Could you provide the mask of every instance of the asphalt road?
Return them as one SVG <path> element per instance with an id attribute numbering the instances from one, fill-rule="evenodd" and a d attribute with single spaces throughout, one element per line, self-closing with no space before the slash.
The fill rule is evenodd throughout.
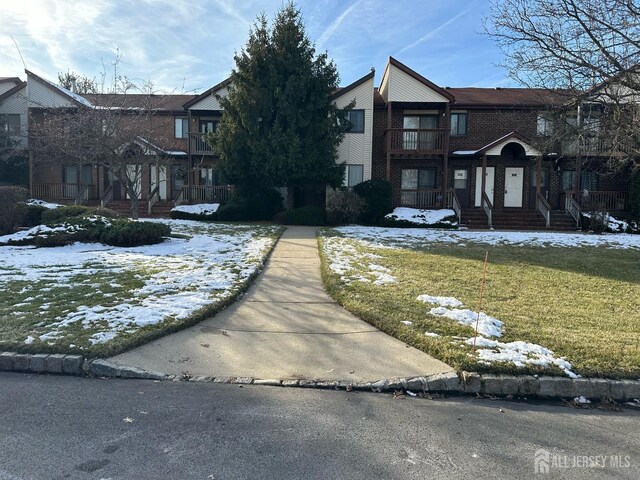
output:
<path id="1" fill-rule="evenodd" d="M 178 383 L 135 380 L 105 380 L 57 376 L 39 376 L 0 373 L 0 479 L 233 479 L 237 478 L 296 479 L 325 478 L 371 479 L 456 478 L 640 478 L 640 411 L 578 410 L 555 404 L 481 400 L 465 397 L 432 400 L 417 398 L 396 399 L 389 394 L 197 383 Z M 621 468 L 573 466 L 573 462 L 589 466 L 589 456 L 614 454 Z M 550 475 L 535 475 L 534 456 L 539 448 L 549 450 Z M 601 460 L 592 456 L 592 465 Z"/>

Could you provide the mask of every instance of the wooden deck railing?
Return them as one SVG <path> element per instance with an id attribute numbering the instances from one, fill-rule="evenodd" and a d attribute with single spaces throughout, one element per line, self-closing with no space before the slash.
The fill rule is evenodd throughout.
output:
<path id="1" fill-rule="evenodd" d="M 192 185 L 186 187 L 186 199 L 192 203 L 196 204 L 199 203 L 226 203 L 234 192 L 234 187 L 229 185 L 218 186 L 216 185 Z"/>
<path id="2" fill-rule="evenodd" d="M 43 184 L 33 184 L 33 198 L 49 200 L 72 200 L 76 203 L 82 203 L 85 201 L 97 199 L 96 194 L 96 186 L 87 184 L 47 183 Z"/>
<path id="3" fill-rule="evenodd" d="M 629 192 L 599 191 L 587 191 L 582 193 L 576 198 L 580 203 L 583 210 L 594 210 L 610 212 L 613 211 L 628 211 Z"/>
<path id="4" fill-rule="evenodd" d="M 214 155 L 213 147 L 209 143 L 206 139 L 207 135 L 206 133 L 189 133 L 190 145 L 190 150 L 192 154 L 201 155 Z"/>
<path id="5" fill-rule="evenodd" d="M 445 154 L 445 140 L 449 130 L 443 129 L 389 129 L 384 133 L 391 136 L 389 149 L 390 153 L 403 154 Z"/>
<path id="6" fill-rule="evenodd" d="M 157 184 L 154 189 L 151 192 L 148 199 L 148 204 L 147 209 L 148 215 L 151 215 L 153 207 L 158 200 L 160 199 L 159 192 L 159 187 Z"/>
<path id="7" fill-rule="evenodd" d="M 394 190 L 394 201 L 393 203 L 395 207 L 435 208 L 436 207 L 443 207 L 443 202 L 442 189 L 403 189 L 399 190 Z"/>
<path id="8" fill-rule="evenodd" d="M 104 208 L 106 207 L 108 203 L 112 200 L 113 196 L 113 187 L 114 186 L 110 185 L 109 186 L 104 193 L 101 200 L 101 207 Z"/>

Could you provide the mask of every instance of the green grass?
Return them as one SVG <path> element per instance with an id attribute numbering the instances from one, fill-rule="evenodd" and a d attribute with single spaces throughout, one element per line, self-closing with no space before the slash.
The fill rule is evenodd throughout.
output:
<path id="1" fill-rule="evenodd" d="M 0 351 L 6 350 L 27 353 L 76 353 L 91 357 L 102 357 L 114 355 L 167 334 L 194 324 L 214 314 L 234 301 L 240 293 L 246 290 L 258 272 L 246 278 L 241 271 L 251 265 L 259 265 L 265 257 L 247 260 L 242 268 L 237 264 L 221 256 L 217 266 L 218 271 L 227 272 L 235 279 L 232 287 L 224 291 L 214 290 L 208 293 L 212 302 L 186 318 L 177 319 L 169 316 L 159 323 L 153 325 L 128 327 L 106 343 L 91 343 L 91 337 L 96 333 L 109 330 L 105 320 L 83 325 L 80 321 L 70 322 L 62 328 L 55 325 L 62 319 L 67 318 L 81 306 L 90 307 L 98 306 L 111 307 L 125 303 L 138 306 L 144 297 L 135 296 L 132 292 L 144 287 L 146 282 L 169 267 L 163 263 L 162 257 L 153 263 L 137 260 L 125 259 L 122 265 L 107 264 L 99 262 L 85 262 L 81 268 L 62 265 L 42 268 L 43 274 L 53 278 L 43 278 L 36 281 L 15 280 L 3 282 L 0 291 Z M 263 255 L 268 255 L 284 229 L 254 225 L 192 225 L 182 227 L 178 238 L 188 238 L 193 234 L 236 235 L 252 231 L 257 238 L 270 238 L 271 246 Z M 3 274 L 19 273 L 20 270 L 0 266 L 0 280 Z M 56 331 L 60 333 L 57 337 L 40 340 L 38 336 Z M 57 272 L 73 272 L 63 280 L 57 279 Z M 23 343 L 28 335 L 35 338 L 31 344 Z M 185 269 L 186 265 L 178 265 L 173 269 Z M 202 260 L 192 259 L 201 265 Z M 1 256 L 5 247 L 0 247 Z"/>
<path id="2" fill-rule="evenodd" d="M 380 255 L 373 262 L 388 267 L 398 280 L 396 284 L 380 286 L 356 281 L 347 283 L 329 268 L 327 256 L 323 249 L 324 239 L 320 237 L 323 279 L 329 294 L 348 310 L 385 332 L 448 363 L 458 370 L 516 373 L 541 373 L 562 374 L 557 367 L 545 370 L 534 366 L 520 368 L 508 363 L 480 364 L 470 353 L 470 348 L 452 340 L 453 336 L 472 337 L 473 330 L 452 320 L 428 314 L 430 306 L 416 301 L 418 294 L 456 297 L 474 311 L 478 304 L 485 251 L 489 254 L 487 281 L 482 310 L 504 322 L 504 334 L 500 341 L 526 341 L 544 346 L 572 363 L 575 372 L 583 376 L 625 378 L 640 378 L 640 251 L 589 247 L 551 247 L 489 246 L 470 243 L 463 245 L 434 244 L 425 248 L 367 248 L 353 239 L 344 239 L 361 253 Z M 425 331 L 439 333 L 441 337 L 425 337 Z M 326 230 L 324 236 L 338 235 L 335 231 Z M 410 326 L 402 324 L 403 319 L 414 323 Z M 357 266 L 365 275 L 366 267 Z"/>

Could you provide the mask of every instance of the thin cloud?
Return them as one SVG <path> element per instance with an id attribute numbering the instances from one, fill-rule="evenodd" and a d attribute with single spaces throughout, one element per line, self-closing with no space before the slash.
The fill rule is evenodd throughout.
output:
<path id="1" fill-rule="evenodd" d="M 470 11 L 473 7 L 476 2 L 474 1 L 469 7 L 460 13 L 445 22 L 429 32 L 414 42 L 406 46 L 400 50 L 397 54 L 402 53 L 417 46 L 422 43 L 432 38 L 445 28 Z"/>
<path id="2" fill-rule="evenodd" d="M 335 32 L 349 15 L 363 0 L 358 0 L 349 7 L 328 26 L 320 36 L 316 43 L 320 51 L 324 44 Z"/>

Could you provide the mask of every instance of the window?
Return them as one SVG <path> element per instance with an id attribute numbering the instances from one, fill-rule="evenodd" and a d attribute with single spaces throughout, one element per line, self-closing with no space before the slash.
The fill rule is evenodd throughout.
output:
<path id="1" fill-rule="evenodd" d="M 363 182 L 363 177 L 364 165 L 353 165 L 346 165 L 345 172 L 344 186 L 351 187 Z"/>
<path id="2" fill-rule="evenodd" d="M 175 138 L 187 138 L 188 134 L 188 119 L 185 117 L 175 117 Z"/>
<path id="3" fill-rule="evenodd" d="M 553 118 L 551 114 L 547 113 L 539 113 L 537 117 L 537 136 L 549 136 L 553 134 Z"/>
<path id="4" fill-rule="evenodd" d="M 405 130 L 403 134 L 403 145 L 405 150 L 433 150 L 436 145 L 436 131 L 432 131 L 438 128 L 438 115 L 405 115 L 403 118 L 403 129 Z"/>
<path id="5" fill-rule="evenodd" d="M 586 190 L 590 192 L 598 190 L 598 175 L 596 171 L 590 170 L 582 170 L 581 175 L 581 190 Z"/>
<path id="6" fill-rule="evenodd" d="M 364 133 L 364 110 L 352 110 L 347 112 L 347 120 L 351 123 L 351 127 L 348 133 Z"/>
<path id="7" fill-rule="evenodd" d="M 574 190 L 575 176 L 575 171 L 571 170 L 562 171 L 562 191 L 569 192 Z"/>
<path id="8" fill-rule="evenodd" d="M 402 169 L 401 186 L 402 190 L 409 189 L 407 190 L 424 189 L 435 189 L 436 170 L 432 168 L 428 169 Z"/>
<path id="9" fill-rule="evenodd" d="M 5 115 L 0 115 L 0 129 L 5 132 L 9 133 L 11 135 L 20 135 L 20 114 L 7 114 Z"/>
<path id="10" fill-rule="evenodd" d="M 451 127 L 450 134 L 453 136 L 459 136 L 466 135 L 467 131 L 467 112 L 451 112 Z"/>

